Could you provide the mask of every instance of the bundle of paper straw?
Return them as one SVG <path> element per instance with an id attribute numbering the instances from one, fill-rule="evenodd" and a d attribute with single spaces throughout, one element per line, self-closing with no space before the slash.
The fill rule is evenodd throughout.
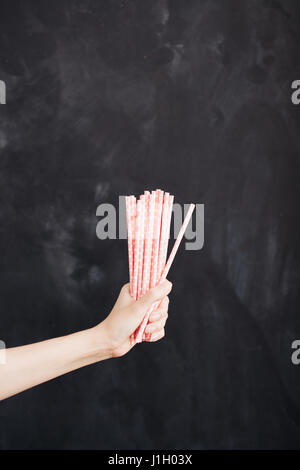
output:
<path id="1" fill-rule="evenodd" d="M 133 196 L 126 196 L 126 209 L 128 240 L 129 272 L 130 278 L 130 292 L 132 297 L 136 300 L 150 289 L 166 278 L 195 206 L 191 204 L 167 262 L 167 253 L 174 196 L 159 189 L 155 191 L 145 191 L 138 200 Z M 144 333 L 150 314 L 159 306 L 159 302 L 155 302 L 146 314 L 141 324 L 132 337 L 132 343 L 139 343 L 145 338 Z"/>

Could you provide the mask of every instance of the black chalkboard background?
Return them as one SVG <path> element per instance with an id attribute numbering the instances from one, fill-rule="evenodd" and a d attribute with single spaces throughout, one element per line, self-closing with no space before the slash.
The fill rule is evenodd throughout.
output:
<path id="1" fill-rule="evenodd" d="M 291 363 L 291 342 L 300 337 L 299 260 L 299 196 L 300 108 L 291 103 L 291 83 L 300 77 L 300 2 L 296 0 L 130 0 L 44 0 L 0 1 L 0 79 L 7 83 L 7 104 L 0 106 L 0 184 L 1 296 L 0 337 L 10 347 L 59 336 L 95 325 L 107 315 L 121 286 L 129 278 L 126 240 L 99 240 L 96 236 L 96 207 L 104 202 L 117 204 L 118 196 L 159 187 L 174 193 L 178 203 L 205 203 L 205 245 L 201 251 L 180 250 L 169 277 L 174 284 L 165 340 L 155 344 L 140 344 L 127 357 L 103 362 L 54 380 L 0 403 L 0 449 L 279 449 L 300 448 L 300 367 Z"/>

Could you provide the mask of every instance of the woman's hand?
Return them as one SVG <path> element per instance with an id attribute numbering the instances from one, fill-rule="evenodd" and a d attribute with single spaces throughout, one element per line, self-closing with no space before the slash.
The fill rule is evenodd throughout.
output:
<path id="1" fill-rule="evenodd" d="M 145 331 L 144 340 L 153 342 L 157 341 L 163 337 L 165 333 L 164 329 L 168 314 L 168 308 L 169 300 L 167 296 L 173 287 L 170 281 L 166 280 L 146 293 L 146 294 L 136 301 L 131 298 L 129 291 L 129 284 L 124 285 L 112 310 L 106 319 L 94 329 L 96 333 L 101 331 L 101 335 L 107 338 L 111 356 L 116 357 L 122 356 L 128 352 L 133 346 L 130 341 L 130 337 L 143 320 L 144 316 L 153 303 L 159 300 L 162 301 L 160 307 L 152 313 L 149 319 L 149 323 Z"/>

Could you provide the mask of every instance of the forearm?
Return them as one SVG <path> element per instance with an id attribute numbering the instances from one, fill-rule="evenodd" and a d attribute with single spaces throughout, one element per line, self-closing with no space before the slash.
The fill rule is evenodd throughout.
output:
<path id="1" fill-rule="evenodd" d="M 111 353 L 106 335 L 100 324 L 97 328 L 93 328 L 69 335 L 29 345 L 8 349 L 6 351 L 6 363 L 0 366 L 0 400 L 62 375 L 71 371 L 82 367 L 111 357 Z"/>

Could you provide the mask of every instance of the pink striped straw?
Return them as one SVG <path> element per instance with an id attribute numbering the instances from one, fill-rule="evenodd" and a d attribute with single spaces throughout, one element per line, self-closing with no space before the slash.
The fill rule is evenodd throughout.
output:
<path id="1" fill-rule="evenodd" d="M 146 191 L 145 198 L 146 207 L 145 226 L 145 240 L 144 261 L 143 272 L 142 293 L 143 296 L 149 288 L 150 274 L 151 253 L 152 247 L 153 228 L 154 218 L 154 206 L 153 202 L 154 202 L 153 198 L 151 199 L 150 193 Z"/>
<path id="2" fill-rule="evenodd" d="M 160 242 L 161 220 L 162 209 L 163 195 L 163 191 L 157 189 L 155 192 L 156 197 L 155 210 L 154 231 L 153 238 L 152 257 L 153 257 L 152 261 L 151 272 L 151 282 L 150 284 L 152 288 L 157 284 L 158 278 L 158 273 L 157 271 L 159 259 L 159 246 Z"/>
<path id="3" fill-rule="evenodd" d="M 160 243 L 159 247 L 159 251 L 157 271 L 157 278 L 159 279 L 162 273 L 162 270 L 164 266 L 164 255 L 167 250 L 168 241 L 167 236 L 167 231 L 168 229 L 167 224 L 167 220 L 169 209 L 169 197 L 170 197 L 169 193 L 165 193 L 163 199 L 162 217 L 161 224 Z"/>
<path id="4" fill-rule="evenodd" d="M 130 196 L 129 200 L 129 204 L 131 216 L 130 221 L 131 225 L 132 243 L 132 251 L 131 249 L 132 255 L 132 276 L 130 280 L 130 293 L 133 298 L 134 273 L 134 262 L 135 242 L 135 238 L 136 218 L 136 199 L 134 196 Z"/>
<path id="5" fill-rule="evenodd" d="M 169 257 L 162 274 L 160 282 L 166 279 L 166 278 L 171 267 L 176 254 L 189 222 L 191 218 L 193 212 L 195 208 L 195 204 L 190 204 L 189 208 L 186 215 L 183 223 L 180 230 Z"/>
<path id="6" fill-rule="evenodd" d="M 144 219 L 145 208 L 144 199 L 144 195 L 142 195 L 138 201 L 136 205 L 137 209 L 137 214 L 135 220 L 135 239 L 134 262 L 134 276 L 133 293 L 133 297 L 136 301 L 142 294 L 142 283 L 143 269 L 144 247 L 144 226 L 145 228 Z M 135 340 L 134 341 L 135 336 L 132 333 L 130 340 L 131 344 L 134 344 Z"/>
<path id="7" fill-rule="evenodd" d="M 130 203 L 130 196 L 126 196 L 125 198 L 126 208 L 127 231 L 128 243 L 128 255 L 129 265 L 130 281 L 132 278 L 132 251 L 132 231 Z"/>
<path id="8" fill-rule="evenodd" d="M 183 237 L 188 224 L 191 218 L 195 205 L 191 204 L 186 215 L 176 240 L 174 244 L 170 254 L 167 262 L 164 268 L 159 283 L 166 279 L 167 276 L 172 264 L 180 244 Z M 142 341 L 143 337 L 148 321 L 150 315 L 155 309 L 159 307 L 161 301 L 156 301 L 147 312 L 141 324 L 140 325 L 135 339 L 136 343 L 140 343 Z"/>
<path id="9" fill-rule="evenodd" d="M 128 196 L 125 198 L 126 204 L 126 215 L 127 221 L 128 243 L 128 254 L 129 262 L 130 286 L 130 290 L 131 292 L 133 281 L 133 222 L 134 224 L 133 217 L 133 196 Z"/>
<path id="10" fill-rule="evenodd" d="M 168 248 L 168 246 L 170 235 L 171 222 L 173 206 L 174 196 L 172 195 L 169 196 L 168 207 L 168 211 L 166 223 L 166 243 L 165 252 L 163 253 L 162 262 L 162 269 L 163 269 L 166 263 Z M 160 272 L 160 277 L 162 273 L 163 272 Z"/>
<path id="11" fill-rule="evenodd" d="M 133 281 L 132 296 L 136 301 L 138 297 L 138 287 L 139 267 L 139 261 L 141 252 L 140 251 L 140 243 L 141 237 L 140 233 L 141 229 L 141 202 L 139 199 L 136 203 L 135 229 L 134 232 L 134 251 L 133 274 Z"/>
<path id="12" fill-rule="evenodd" d="M 139 247 L 138 270 L 138 299 L 142 294 L 142 284 L 143 272 L 144 250 L 144 243 L 145 235 L 144 237 L 145 227 L 145 196 L 141 194 L 140 199 L 141 214 L 140 223 L 139 233 L 140 237 Z"/>

